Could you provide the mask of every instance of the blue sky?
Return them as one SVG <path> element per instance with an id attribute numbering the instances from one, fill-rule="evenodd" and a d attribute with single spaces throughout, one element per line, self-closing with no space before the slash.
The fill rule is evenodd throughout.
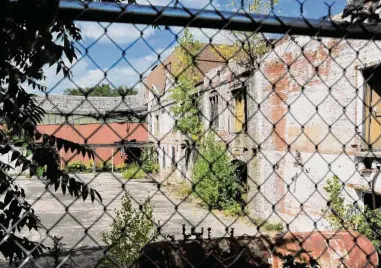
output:
<path id="1" fill-rule="evenodd" d="M 63 78 L 59 75 L 55 75 L 55 68 L 45 68 L 47 79 L 45 83 L 48 87 L 51 93 L 61 93 L 65 88 L 82 87 L 90 87 L 100 83 L 111 83 L 116 86 L 122 85 L 133 86 L 138 85 L 141 76 L 147 75 L 152 66 L 157 62 L 159 52 L 162 60 L 171 52 L 176 44 L 175 34 L 181 33 L 182 28 L 172 26 L 171 31 L 163 29 L 154 29 L 150 26 L 142 25 L 114 24 L 87 22 L 77 22 L 82 31 L 83 41 L 77 45 L 83 52 L 78 61 L 72 65 L 73 76 L 71 80 Z M 300 15 L 302 2 L 303 16 L 309 18 L 320 18 L 328 14 L 327 4 L 332 5 L 332 14 L 336 14 L 342 11 L 345 5 L 345 0 L 304 0 L 280 0 L 275 10 L 276 14 L 295 17 Z M 207 30 L 194 29 L 190 30 L 198 40 L 207 42 L 210 36 L 214 36 L 213 43 L 226 43 L 226 34 L 219 34 L 214 30 Z M 212 7 L 207 0 L 182 0 L 183 5 L 190 8 Z M 230 0 L 212 0 L 212 4 L 220 10 L 228 9 L 227 5 Z M 151 4 L 166 5 L 172 0 L 151 0 Z M 103 77 L 106 71 L 108 80 Z M 122 56 L 122 51 L 125 51 L 125 57 Z M 107 27 L 107 36 L 104 32 Z M 143 36 L 139 35 L 143 30 Z M 146 4 L 144 1 L 139 3 Z M 87 47 L 87 53 L 84 52 Z"/>

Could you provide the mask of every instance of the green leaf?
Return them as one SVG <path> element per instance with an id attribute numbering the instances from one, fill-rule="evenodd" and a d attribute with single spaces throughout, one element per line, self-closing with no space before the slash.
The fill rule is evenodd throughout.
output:
<path id="1" fill-rule="evenodd" d="M 37 172 L 36 173 L 37 177 L 39 177 L 39 178 L 43 176 L 45 170 L 44 167 L 38 166 L 37 168 Z"/>
<path id="2" fill-rule="evenodd" d="M 95 193 L 100 201 L 103 202 L 102 198 L 98 191 L 96 190 L 94 190 Z"/>
<path id="3" fill-rule="evenodd" d="M 18 158 L 21 154 L 20 152 L 15 150 L 16 151 L 13 151 L 11 158 L 11 162 L 12 162 Z"/>
<path id="4" fill-rule="evenodd" d="M 90 195 L 92 203 L 94 203 L 95 197 L 94 191 L 91 187 L 90 191 Z"/>

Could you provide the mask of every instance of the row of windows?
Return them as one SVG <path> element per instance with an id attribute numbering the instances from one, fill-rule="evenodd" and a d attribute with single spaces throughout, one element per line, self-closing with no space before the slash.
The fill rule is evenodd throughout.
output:
<path id="1" fill-rule="evenodd" d="M 242 88 L 231 92 L 232 93 L 234 100 L 233 128 L 232 132 L 238 133 L 247 131 L 247 107 L 246 88 Z M 220 97 L 217 92 L 213 92 L 209 98 L 210 106 L 210 114 L 211 126 L 216 129 L 220 128 L 219 127 L 219 116 L 221 112 L 219 107 Z M 158 115 L 152 115 L 150 119 L 149 132 L 156 136 L 160 134 L 162 130 L 165 132 L 163 124 L 165 120 L 162 113 L 162 117 L 157 114 Z M 228 128 L 230 131 L 230 120 L 228 120 Z M 169 120 L 169 118 L 165 118 Z"/>

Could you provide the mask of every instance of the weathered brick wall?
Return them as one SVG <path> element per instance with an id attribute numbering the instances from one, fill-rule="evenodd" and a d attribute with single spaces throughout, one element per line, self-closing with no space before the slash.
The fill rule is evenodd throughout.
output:
<path id="1" fill-rule="evenodd" d="M 329 224 L 322 218 L 322 210 L 327 208 L 327 197 L 323 188 L 327 179 L 336 174 L 347 186 L 344 193 L 347 202 L 361 201 L 361 193 L 349 185 L 367 185 L 372 175 L 364 175 L 359 171 L 362 167 L 360 154 L 362 139 L 363 99 L 364 91 L 361 69 L 381 62 L 380 43 L 354 40 L 350 41 L 330 39 L 314 40 L 309 37 L 297 37 L 282 41 L 260 61 L 260 68 L 248 77 L 240 77 L 244 70 L 241 66 L 231 63 L 227 66 L 215 68 L 208 73 L 204 79 L 203 112 L 205 125 L 209 127 L 211 110 L 209 98 L 212 91 L 216 91 L 220 97 L 218 124 L 216 131 L 221 139 L 229 145 L 229 150 L 232 156 L 247 163 L 250 190 L 248 198 L 251 212 L 255 215 L 265 218 L 269 217 L 289 223 L 289 229 L 296 231 L 310 231 L 315 225 L 320 228 L 329 228 Z M 231 91 L 241 85 L 247 85 L 247 98 L 248 128 L 247 133 L 237 134 L 233 132 L 234 116 L 234 101 Z M 299 151 L 302 158 L 296 157 Z"/>
<path id="2" fill-rule="evenodd" d="M 254 76 L 254 85 L 256 100 L 260 105 L 260 113 L 257 114 L 255 122 L 256 126 L 255 134 L 260 148 L 258 155 L 259 174 L 258 178 L 262 183 L 258 204 L 262 204 L 255 211 L 262 215 L 273 214 L 273 208 L 285 221 L 290 222 L 296 218 L 290 225 L 291 230 L 308 230 L 312 228 L 314 221 L 319 221 L 318 226 L 326 228 L 326 223 L 320 219 L 323 209 L 327 207 L 326 195 L 323 188 L 327 179 L 336 174 L 346 183 L 361 184 L 366 183 L 358 170 L 362 165 L 355 165 L 362 159 L 358 157 L 361 145 L 363 102 L 363 82 L 360 69 L 381 62 L 380 43 L 364 41 L 343 41 L 325 38 L 321 41 L 313 40 L 309 37 L 298 37 L 281 44 L 265 56 Z M 359 193 L 349 188 L 346 193 L 348 202 L 359 199 Z M 293 165 L 296 161 L 296 151 L 300 152 L 304 169 L 299 165 Z"/>
<path id="3" fill-rule="evenodd" d="M 217 93 L 219 99 L 218 114 L 218 127 L 213 130 L 217 133 L 217 138 L 228 145 L 228 151 L 232 158 L 246 163 L 248 172 L 247 182 L 251 190 L 248 194 L 247 198 L 250 202 L 250 207 L 255 208 L 258 206 L 256 197 L 258 186 L 257 173 L 258 169 L 257 164 L 257 160 L 255 156 L 257 146 L 255 143 L 255 115 L 257 112 L 257 105 L 253 96 L 255 92 L 254 88 L 253 77 L 245 73 L 246 69 L 242 66 L 232 62 L 227 66 L 221 66 L 211 70 L 206 76 L 204 80 L 204 93 L 202 97 L 202 111 L 204 118 L 204 126 L 210 127 L 211 115 L 211 107 L 210 100 L 211 94 Z M 232 91 L 243 87 L 247 87 L 247 131 L 240 133 L 234 133 L 235 109 L 235 101 Z"/>

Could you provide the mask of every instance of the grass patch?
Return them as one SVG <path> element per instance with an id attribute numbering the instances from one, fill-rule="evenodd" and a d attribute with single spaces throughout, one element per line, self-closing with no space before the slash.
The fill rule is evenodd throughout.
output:
<path id="1" fill-rule="evenodd" d="M 135 164 L 130 166 L 122 173 L 123 178 L 127 180 L 136 179 L 140 179 L 145 177 L 146 176 L 146 172 L 139 166 Z"/>
<path id="2" fill-rule="evenodd" d="M 172 184 L 168 186 L 167 187 L 168 191 L 175 196 L 183 200 L 187 197 L 187 201 L 196 201 L 196 199 L 192 194 L 192 190 L 191 186 L 188 182 L 184 181 L 180 181 L 182 182 Z"/>
<path id="3" fill-rule="evenodd" d="M 251 219 L 256 226 L 260 226 L 261 230 L 268 231 L 275 231 L 280 232 L 284 231 L 284 227 L 282 223 L 270 222 L 263 220 L 265 219 L 257 218 L 253 218 Z"/>

